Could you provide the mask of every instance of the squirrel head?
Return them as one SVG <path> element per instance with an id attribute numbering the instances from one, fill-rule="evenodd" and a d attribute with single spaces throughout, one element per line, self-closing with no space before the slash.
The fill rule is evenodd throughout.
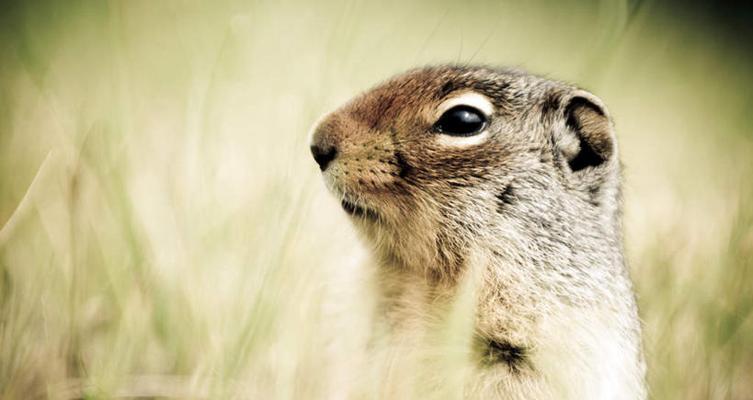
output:
<path id="1" fill-rule="evenodd" d="M 619 165 L 612 123 L 602 102 L 592 94 L 569 85 L 516 71 L 464 66 L 439 66 L 412 70 L 397 76 L 360 95 L 320 120 L 312 130 L 311 151 L 321 170 L 328 188 L 338 197 L 358 229 L 383 257 L 407 266 L 420 266 L 444 272 L 460 268 L 468 249 L 510 232 L 510 226 L 523 236 L 538 234 L 525 227 L 544 226 L 555 232 L 559 229 L 575 232 L 569 225 L 612 226 L 618 217 Z"/>

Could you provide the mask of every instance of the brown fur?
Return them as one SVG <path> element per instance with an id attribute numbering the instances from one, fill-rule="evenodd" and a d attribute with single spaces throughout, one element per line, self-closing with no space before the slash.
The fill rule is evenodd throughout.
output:
<path id="1" fill-rule="evenodd" d="M 620 215 L 620 167 L 612 124 L 604 105 L 595 96 L 571 86 L 513 70 L 458 66 L 441 66 L 412 70 L 385 82 L 325 117 L 314 130 L 312 145 L 337 149 L 337 155 L 324 172 L 326 184 L 342 200 L 379 261 L 387 317 L 394 325 L 410 324 L 411 309 L 419 309 L 415 317 L 454 297 L 458 284 L 476 261 L 481 279 L 476 294 L 475 332 L 489 350 L 484 352 L 493 362 L 483 365 L 467 396 L 513 398 L 641 398 L 645 396 L 639 326 L 634 299 L 623 260 Z M 437 109 L 444 100 L 469 92 L 483 95 L 495 108 L 489 117 L 488 138 L 481 143 L 464 146 L 447 146 L 432 127 L 438 117 Z M 612 354 L 598 346 L 615 343 Z M 611 397 L 603 384 L 618 388 Z M 573 381 L 572 386 L 556 384 L 561 380 Z"/>

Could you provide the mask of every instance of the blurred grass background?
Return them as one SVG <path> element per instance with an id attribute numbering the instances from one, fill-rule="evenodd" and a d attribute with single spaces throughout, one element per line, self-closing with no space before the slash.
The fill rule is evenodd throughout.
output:
<path id="1" fill-rule="evenodd" d="M 240 398 L 349 398 L 353 390 L 379 398 L 377 386 L 358 362 L 361 340 L 370 328 L 368 280 L 359 266 L 365 255 L 337 204 L 326 192 L 308 152 L 307 130 L 321 113 L 394 73 L 427 63 L 452 62 L 518 66 L 554 78 L 573 81 L 603 97 L 615 117 L 625 169 L 625 219 L 628 253 L 644 322 L 651 397 L 659 399 L 753 399 L 753 113 L 753 52 L 738 31 L 723 29 L 735 13 L 692 13 L 684 3 L 609 1 L 508 2 L 502 1 L 298 1 L 211 2 L 75 1 L 4 2 L 0 7 L 0 399 L 145 397 Z"/>

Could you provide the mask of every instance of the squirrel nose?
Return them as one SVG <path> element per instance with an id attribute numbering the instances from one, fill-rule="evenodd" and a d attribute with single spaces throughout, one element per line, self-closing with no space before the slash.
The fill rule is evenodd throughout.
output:
<path id="1" fill-rule="evenodd" d="M 337 155 L 337 151 L 336 147 L 332 146 L 326 146 L 312 145 L 310 149 L 314 159 L 319 166 L 321 171 L 325 171 L 330 162 L 335 159 Z"/>

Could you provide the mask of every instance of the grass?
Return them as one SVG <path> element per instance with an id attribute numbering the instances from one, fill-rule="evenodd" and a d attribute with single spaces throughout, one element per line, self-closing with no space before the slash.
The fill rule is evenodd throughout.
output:
<path id="1" fill-rule="evenodd" d="M 358 351 L 371 327 L 368 311 L 373 298 L 359 263 L 366 257 L 336 202 L 326 193 L 308 153 L 307 130 L 320 114 L 392 73 L 431 62 L 468 62 L 519 66 L 556 78 L 575 81 L 603 97 L 615 117 L 626 171 L 626 242 L 643 318 L 652 397 L 659 399 L 747 399 L 753 391 L 753 182 L 750 56 L 693 21 L 676 20 L 655 4 L 556 2 L 386 3 L 290 1 L 282 2 L 29 2 L 7 5 L 0 16 L 0 274 L 0 398 L 194 397 L 199 398 L 347 398 L 351 393 L 378 399 L 385 372 L 371 366 Z M 462 313 L 453 313 L 438 340 L 448 342 L 464 327 Z M 458 379 L 449 379 L 436 397 L 457 397 Z"/>

